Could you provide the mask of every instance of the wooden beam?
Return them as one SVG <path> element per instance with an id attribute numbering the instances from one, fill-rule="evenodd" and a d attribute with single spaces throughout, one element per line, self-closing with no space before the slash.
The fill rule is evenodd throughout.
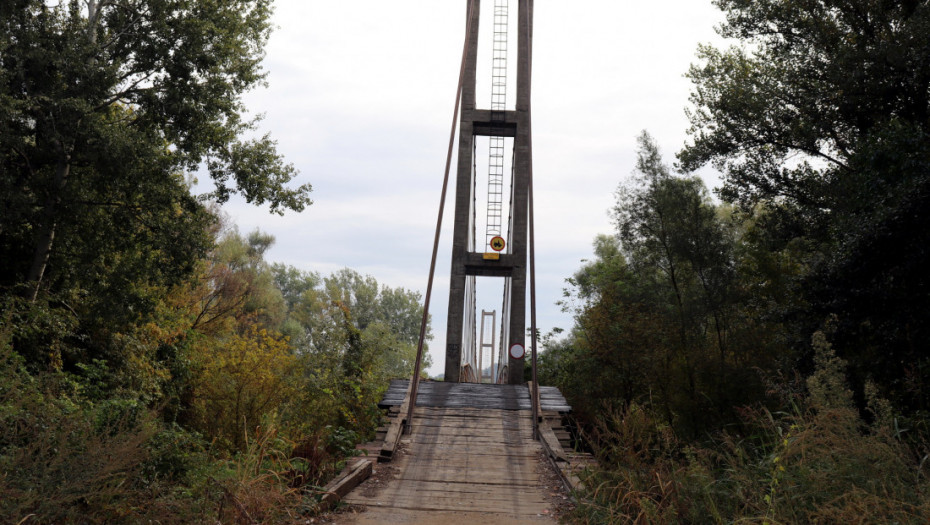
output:
<path id="1" fill-rule="evenodd" d="M 322 511 L 327 511 L 340 501 L 351 491 L 369 477 L 371 476 L 373 469 L 373 465 L 372 461 L 362 460 L 346 470 L 338 477 L 324 487 L 324 494 L 318 506 Z"/>
<path id="2" fill-rule="evenodd" d="M 540 432 L 541 440 L 549 455 L 558 462 L 567 462 L 568 459 L 552 428 L 547 424 L 540 424 Z"/>
<path id="3" fill-rule="evenodd" d="M 407 414 L 410 401 L 410 392 L 408 388 L 407 394 L 401 406 L 400 410 L 391 423 L 386 434 L 384 442 L 378 458 L 378 462 L 390 462 L 397 447 L 404 430 L 405 420 Z"/>

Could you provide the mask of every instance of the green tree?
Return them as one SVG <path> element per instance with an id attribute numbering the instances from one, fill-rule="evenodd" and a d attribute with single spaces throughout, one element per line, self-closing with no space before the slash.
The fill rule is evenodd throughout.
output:
<path id="1" fill-rule="evenodd" d="M 418 293 L 400 288 L 379 285 L 376 279 L 346 268 L 325 277 L 276 264 L 272 269 L 275 281 L 281 289 L 290 309 L 286 332 L 291 336 L 291 344 L 301 363 L 303 387 L 299 402 L 295 404 L 288 418 L 309 432 L 327 425 L 366 432 L 380 417 L 372 410 L 391 378 L 409 376 L 413 370 L 422 307 Z"/>
<path id="2" fill-rule="evenodd" d="M 746 228 L 726 209 L 713 204 L 700 178 L 675 173 L 663 160 L 653 139 L 645 131 L 640 137 L 635 180 L 620 187 L 612 214 L 618 231 L 615 236 L 598 236 L 594 244 L 595 257 L 571 277 L 563 304 L 575 312 L 575 325 L 568 340 L 548 345 L 544 366 L 555 367 L 554 375 L 583 417 L 597 419 L 605 403 L 628 407 L 635 403 L 649 406 L 682 432 L 702 432 L 719 424 L 735 421 L 734 407 L 760 398 L 759 380 L 752 367 L 769 368 L 771 344 L 759 344 L 760 325 L 749 317 L 745 289 L 757 273 L 743 270 L 746 254 L 740 247 Z"/>
<path id="3" fill-rule="evenodd" d="M 306 352 L 328 351 L 341 346 L 345 340 L 346 329 L 344 312 L 348 311 L 352 326 L 363 333 L 371 327 L 376 332 L 388 328 L 400 346 L 415 348 L 418 341 L 422 311 L 420 294 L 400 287 L 396 288 L 380 285 L 373 276 L 364 276 L 353 270 L 346 268 L 322 278 L 314 273 L 306 273 L 281 265 L 274 265 L 272 269 L 275 281 L 281 289 L 290 307 L 291 319 L 302 325 L 303 333 L 295 339 L 296 348 Z M 432 336 L 429 327 L 426 336 L 428 341 Z"/>
<path id="4" fill-rule="evenodd" d="M 295 377 L 297 372 L 297 360 L 285 341 L 274 334 L 253 326 L 242 335 L 233 334 L 227 339 L 217 340 L 211 348 L 198 356 L 199 373 L 193 387 L 193 406 L 198 427 L 204 430 L 208 437 L 218 439 L 238 450 L 244 446 L 243 437 L 263 423 L 263 418 L 269 418 L 265 423 L 274 423 L 274 419 L 284 403 L 292 399 L 296 393 Z"/>
<path id="5" fill-rule="evenodd" d="M 39 0 L 13 0 L 0 7 L 0 204 L 0 258 L 3 262 L 3 285 L 29 283 L 24 294 L 34 302 L 42 288 L 56 292 L 94 264 L 112 267 L 127 250 L 123 244 L 159 246 L 146 268 L 186 268 L 203 249 L 203 240 L 196 238 L 206 220 L 201 205 L 189 196 L 182 177 L 203 165 L 217 186 L 211 196 L 220 203 L 238 191 L 250 202 L 269 204 L 272 211 L 299 210 L 308 204 L 309 185 L 289 190 L 286 185 L 296 172 L 277 155 L 271 138 L 249 139 L 256 122 L 242 121 L 242 93 L 264 82 L 259 60 L 270 30 L 270 1 L 223 0 L 207 2 L 184 0 L 70 0 L 52 4 Z"/>
<path id="6" fill-rule="evenodd" d="M 269 137 L 251 138 L 257 123 L 243 120 L 242 93 L 263 83 L 260 61 L 269 32 L 270 1 L 233 0 L 198 2 L 187 0 L 70 0 L 59 2 L 16 0 L 0 4 L 0 296 L 14 326 L 14 346 L 31 367 L 73 370 L 100 360 L 112 371 L 113 388 L 153 390 L 153 378 L 161 377 L 160 351 L 146 327 L 171 289 L 190 278 L 212 249 L 216 233 L 215 217 L 202 201 L 192 196 L 187 181 L 195 170 L 203 170 L 215 181 L 212 199 L 221 203 L 236 191 L 255 204 L 267 203 L 274 212 L 308 206 L 309 186 L 287 188 L 296 171 L 282 161 Z"/>
<path id="7" fill-rule="evenodd" d="M 653 398 L 672 420 L 671 407 L 667 393 L 671 383 L 665 356 L 669 355 L 669 342 L 663 321 L 636 294 L 637 278 L 626 261 L 616 236 L 599 235 L 594 241 L 594 258 L 586 263 L 567 281 L 570 286 L 562 303 L 564 309 L 575 313 L 575 325 L 565 339 L 545 338 L 540 363 L 540 381 L 556 383 L 571 401 L 575 414 L 584 421 L 595 421 L 607 405 L 629 406 L 633 402 L 641 401 L 650 390 L 657 392 Z"/>
<path id="8" fill-rule="evenodd" d="M 702 181 L 698 177 L 673 176 L 669 167 L 663 163 L 658 148 L 648 133 L 644 132 L 639 138 L 640 148 L 637 161 L 637 171 L 640 175 L 634 186 L 622 187 L 618 192 L 618 201 L 613 212 L 621 241 L 633 268 L 645 282 L 650 282 L 654 293 L 669 296 L 668 304 L 674 305 L 681 345 L 685 347 L 701 344 L 689 337 L 711 331 L 716 335 L 716 345 L 722 362 L 726 359 L 729 313 L 725 306 L 734 281 L 733 239 L 722 221 L 718 220 L 716 207 L 712 204 Z M 703 327 L 710 317 L 712 326 Z"/>
<path id="9" fill-rule="evenodd" d="M 693 169 L 709 162 L 722 171 L 725 183 L 720 195 L 755 215 L 760 241 L 771 251 L 803 249 L 802 267 L 792 291 L 804 300 L 769 312 L 793 321 L 798 348 L 829 314 L 839 316 L 836 347 L 849 361 L 854 382 L 860 386 L 870 376 L 902 407 L 930 410 L 930 391 L 923 387 L 930 379 L 930 286 L 925 269 L 930 261 L 930 112 L 930 2 L 914 0 L 893 2 L 817 0 L 716 0 L 727 17 L 719 33 L 740 43 L 728 49 L 700 48 L 701 64 L 691 68 L 689 75 L 694 83 L 691 142 L 680 154 L 683 168 Z"/>

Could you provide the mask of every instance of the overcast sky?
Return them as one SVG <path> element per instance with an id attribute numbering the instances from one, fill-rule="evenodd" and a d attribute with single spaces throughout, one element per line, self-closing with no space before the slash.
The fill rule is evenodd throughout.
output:
<path id="1" fill-rule="evenodd" d="M 277 139 L 280 152 L 301 172 L 295 183 L 312 183 L 314 204 L 304 212 L 280 217 L 233 200 L 225 208 L 243 233 L 259 228 L 276 236 L 277 244 L 266 254 L 269 260 L 324 274 L 346 267 L 374 276 L 381 283 L 425 292 L 464 32 L 466 0 L 276 0 L 275 29 L 267 48 L 268 88 L 249 93 L 245 102 L 252 112 L 266 114 L 260 129 Z M 723 17 L 707 0 L 538 0 L 535 4 L 533 92 L 534 181 L 536 197 L 538 322 L 544 333 L 553 327 L 570 328 L 573 320 L 556 306 L 567 278 L 590 256 L 593 237 L 613 231 L 608 215 L 617 186 L 630 176 L 635 160 L 635 138 L 644 128 L 654 136 L 669 161 L 686 140 L 689 81 L 682 76 L 696 59 L 697 44 L 721 42 L 713 30 Z M 449 193 L 431 308 L 435 338 L 430 345 L 434 374 L 442 371 L 450 261 L 452 197 Z M 490 97 L 490 84 L 478 86 L 479 106 Z M 500 310 L 499 299 L 477 308 Z M 494 0 L 483 0 L 483 10 L 489 12 Z M 516 18 L 517 0 L 510 0 L 512 16 Z M 704 177 L 713 184 L 713 173 Z"/>

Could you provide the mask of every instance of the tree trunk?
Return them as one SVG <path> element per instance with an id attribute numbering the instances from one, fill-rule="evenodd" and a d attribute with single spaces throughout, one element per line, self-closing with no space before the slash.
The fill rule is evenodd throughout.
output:
<path id="1" fill-rule="evenodd" d="M 36 301 L 50 256 L 58 224 L 58 209 L 70 170 L 69 158 L 65 157 L 60 159 L 56 168 L 55 179 L 42 214 L 42 224 L 46 227 L 37 242 L 31 266 L 26 281 L 31 284 L 28 294 L 28 299 L 32 302 Z"/>

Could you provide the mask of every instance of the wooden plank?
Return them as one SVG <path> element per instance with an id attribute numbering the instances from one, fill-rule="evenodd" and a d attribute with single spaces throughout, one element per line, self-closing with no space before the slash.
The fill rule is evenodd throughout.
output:
<path id="1" fill-rule="evenodd" d="M 423 466 L 417 469 L 415 465 L 408 466 L 409 471 L 397 478 L 405 483 L 409 481 L 434 482 L 448 482 L 472 484 L 493 484 L 501 486 L 508 485 L 515 487 L 533 488 L 538 485 L 538 475 L 534 470 L 519 472 L 502 472 L 495 466 L 486 465 L 479 469 L 474 466 L 461 466 L 455 471 L 444 471 L 438 472 L 434 471 L 432 466 Z"/>
<path id="2" fill-rule="evenodd" d="M 455 492 L 450 490 L 438 490 L 430 492 L 411 486 L 411 491 L 400 494 L 393 495 L 388 503 L 378 506 L 392 506 L 405 503 L 413 503 L 438 509 L 449 508 L 480 508 L 485 511 L 489 511 L 521 513 L 528 511 L 534 515 L 549 505 L 542 495 L 534 491 L 509 492 L 504 494 Z M 352 504 L 366 504 L 363 498 L 347 497 L 345 501 Z"/>
<path id="3" fill-rule="evenodd" d="M 358 462 L 353 466 L 348 468 L 343 474 L 332 481 L 324 487 L 324 493 L 318 506 L 321 511 L 328 510 L 342 499 L 366 479 L 371 476 L 373 469 L 372 461 L 364 460 Z"/>
<path id="4" fill-rule="evenodd" d="M 532 439 L 532 420 L 530 411 L 486 410 L 471 408 L 425 407 L 417 409 L 413 422 L 413 433 L 404 436 L 405 452 L 396 462 L 396 476 L 386 485 L 378 485 L 350 493 L 345 502 L 367 506 L 371 509 L 410 509 L 417 510 L 491 513 L 495 516 L 522 516 L 537 519 L 548 509 L 547 490 L 537 471 L 537 463 L 542 446 Z M 506 389 L 498 389 L 497 393 L 505 393 Z"/>
<path id="5" fill-rule="evenodd" d="M 508 385 L 434 382 L 427 381 L 422 383 L 417 394 L 416 406 L 453 407 L 474 407 L 498 410 L 531 410 L 531 405 L 528 393 L 523 385 Z M 379 406 L 383 407 L 400 405 L 403 401 L 408 381 L 394 380 L 391 384 Z"/>
<path id="6" fill-rule="evenodd" d="M 557 461 L 564 462 L 569 461 L 558 439 L 550 426 L 546 425 L 540 425 L 540 434 L 544 445 L 548 453 Z"/>
<path id="7" fill-rule="evenodd" d="M 438 440 L 416 439 L 410 439 L 409 444 L 435 449 L 435 454 L 444 454 L 448 455 L 457 452 L 478 455 L 490 455 L 504 458 L 513 457 L 521 457 L 532 456 L 533 452 L 520 451 L 520 442 L 514 441 L 501 444 L 496 442 L 487 441 L 471 444 L 458 440 L 450 439 Z"/>
<path id="8" fill-rule="evenodd" d="M 406 479 L 404 485 L 405 491 L 414 495 L 441 494 L 476 494 L 491 499 L 508 499 L 514 494 L 526 495 L 530 498 L 544 500 L 544 495 L 535 489 L 538 484 L 530 485 L 515 485 L 507 483 L 489 483 L 457 482 L 433 480 L 422 480 Z"/>
<path id="9" fill-rule="evenodd" d="M 417 406 L 449 406 L 466 405 L 473 402 L 483 406 L 487 403 L 495 403 L 495 408 L 507 405 L 524 410 L 531 409 L 528 392 L 522 385 L 503 385 L 460 383 L 451 383 L 423 381 L 417 396 Z M 542 410 L 570 411 L 570 406 L 556 387 L 540 385 L 538 389 Z M 385 406 L 396 406 L 402 403 L 408 387 L 408 380 L 393 380 L 380 405 Z M 500 400 L 506 398 L 506 402 Z"/>
<path id="10" fill-rule="evenodd" d="M 425 499 L 414 496 L 404 495 L 394 499 L 388 504 L 376 506 L 379 508 L 404 509 L 436 512 L 441 511 L 447 511 L 477 513 L 491 513 L 498 515 L 538 517 L 548 506 L 545 502 L 523 501 L 516 497 L 513 501 L 464 500 L 456 498 L 435 498 Z M 346 499 L 347 503 L 358 505 L 373 505 L 363 500 L 352 500 Z M 484 523 L 498 523 L 496 520 Z"/>
<path id="11" fill-rule="evenodd" d="M 492 422 L 483 425 L 473 424 L 469 422 L 450 421 L 449 425 L 443 425 L 438 421 L 426 421 L 415 418 L 414 422 L 421 435 L 444 435 L 493 436 L 508 436 L 512 438 L 523 439 L 525 431 L 530 433 L 531 438 L 532 427 L 529 421 L 522 425 L 512 424 L 502 424 L 498 422 Z"/>
<path id="12" fill-rule="evenodd" d="M 460 468 L 473 468 L 485 466 L 496 470 L 502 464 L 516 465 L 520 463 L 530 463 L 535 464 L 538 449 L 531 452 L 517 451 L 511 454 L 479 454 L 472 450 L 450 447 L 446 450 L 440 450 L 440 454 L 430 454 L 425 461 L 433 462 L 441 458 L 443 465 L 439 468 L 445 468 L 454 470 Z M 520 472 L 517 468 L 512 468 L 507 471 L 515 474 Z M 414 466 L 417 461 L 422 461 L 419 457 L 411 462 Z"/>
<path id="13" fill-rule="evenodd" d="M 474 428 L 481 428 L 491 426 L 519 426 L 521 419 L 516 417 L 508 418 L 504 417 L 490 418 L 484 417 L 480 415 L 461 414 L 424 413 L 428 408 L 418 408 L 416 412 L 416 417 L 419 422 L 443 422 L 444 426 L 452 425 L 465 426 L 470 426 Z M 526 413 L 526 424 L 532 427 L 532 422 L 529 418 L 530 414 Z M 500 412 L 506 413 L 509 411 L 501 411 Z"/>
<path id="14" fill-rule="evenodd" d="M 493 421 L 507 421 L 511 422 L 521 420 L 518 418 L 504 418 L 500 416 L 493 417 L 489 417 L 487 412 L 474 411 L 465 407 L 455 409 L 455 413 L 448 412 L 449 409 L 439 409 L 428 407 L 417 407 L 417 417 L 425 420 L 429 419 L 463 421 L 471 421 L 479 423 L 483 425 Z"/>
<path id="15" fill-rule="evenodd" d="M 403 427 L 409 405 L 409 396 L 401 406 L 401 410 L 399 414 L 394 417 L 388 430 L 378 458 L 378 462 L 387 462 L 391 460 L 393 456 L 403 432 Z"/>
<path id="16" fill-rule="evenodd" d="M 524 514 L 537 515 L 549 506 L 543 491 L 526 488 L 519 490 L 505 490 L 501 487 L 490 487 L 485 490 L 470 490 L 476 486 L 452 483 L 425 482 L 421 483 L 404 481 L 404 491 L 389 491 L 385 498 L 375 498 L 352 494 L 345 498 L 346 503 L 383 507 L 418 508 L 441 510 L 465 510 L 489 512 L 502 512 L 510 514 Z"/>
<path id="17" fill-rule="evenodd" d="M 525 432 L 529 432 L 531 438 L 532 428 L 529 422 L 521 426 L 511 425 L 504 425 L 497 422 L 492 422 L 486 425 L 477 425 L 470 422 L 460 423 L 453 422 L 449 425 L 442 425 L 435 421 L 424 421 L 416 419 L 414 422 L 423 435 L 452 434 L 475 436 L 479 436 L 483 435 L 490 436 L 496 436 L 505 435 L 514 438 L 523 438 Z"/>

